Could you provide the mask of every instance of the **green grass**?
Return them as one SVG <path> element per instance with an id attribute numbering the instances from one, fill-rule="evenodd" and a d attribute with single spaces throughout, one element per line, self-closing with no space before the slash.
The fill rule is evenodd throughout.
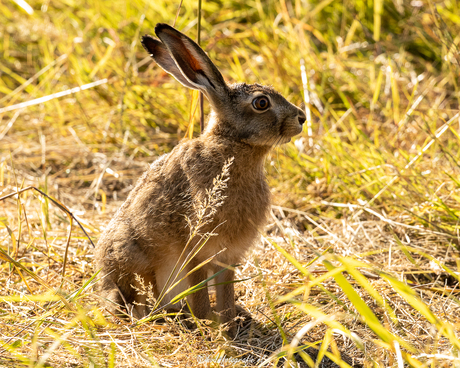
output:
<path id="1" fill-rule="evenodd" d="M 69 220 L 64 212 L 40 194 L 31 191 L 0 201 L 0 281 L 5 286 L 0 294 L 0 365 L 9 366 L 105 366 L 186 365 L 221 358 L 227 366 L 259 365 L 273 366 L 278 359 L 292 358 L 294 351 L 322 341 L 318 359 L 325 355 L 338 362 L 343 353 L 370 367 L 442 367 L 459 366 L 460 302 L 458 298 L 460 190 L 459 82 L 460 4 L 457 0 L 423 1 L 382 1 L 227 0 L 202 2 L 201 43 L 228 81 L 271 84 L 297 106 L 309 99 L 312 125 L 294 142 L 273 151 L 266 161 L 267 176 L 273 191 L 275 208 L 262 245 L 243 264 L 240 278 L 255 277 L 238 284 L 239 304 L 249 310 L 258 324 L 235 343 L 228 342 L 215 327 L 204 324 L 193 332 L 171 317 L 165 317 L 166 322 L 134 324 L 119 320 L 102 310 L 93 289 L 92 249 L 82 231 L 75 225 L 69 230 Z M 70 208 L 94 241 L 150 161 L 171 149 L 187 132 L 193 95 L 149 60 L 138 38 L 153 31 L 156 22 L 174 23 L 179 2 L 157 0 L 28 2 L 34 11 L 31 15 L 13 1 L 0 2 L 0 109 L 96 82 L 98 86 L 24 108 L 0 113 L 0 197 L 32 184 Z M 198 1 L 184 1 L 175 27 L 196 38 Z M 302 86 L 301 59 L 309 85 Z M 316 360 L 300 354 L 312 367 Z M 194 135 L 199 135 L 199 123 L 195 118 Z"/>

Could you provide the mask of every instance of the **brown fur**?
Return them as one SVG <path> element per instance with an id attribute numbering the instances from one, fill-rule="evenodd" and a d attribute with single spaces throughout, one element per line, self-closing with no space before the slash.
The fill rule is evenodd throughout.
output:
<path id="1" fill-rule="evenodd" d="M 99 284 L 100 294 L 111 302 L 121 304 L 146 301 L 136 293 L 134 274 L 138 274 L 154 285 L 154 292 L 158 297 L 190 237 L 190 230 L 186 218 L 194 219 L 194 201 L 198 198 L 204 199 L 206 189 L 212 189 L 214 179 L 220 174 L 225 163 L 229 158 L 235 158 L 229 172 L 229 180 L 223 194 L 227 197 L 223 206 L 219 207 L 211 222 L 201 229 L 201 233 L 214 231 L 219 235 L 211 237 L 187 267 L 186 272 L 221 251 L 213 261 L 192 274 L 165 297 L 161 305 L 167 305 L 175 294 L 206 279 L 209 273 L 215 273 L 224 266 L 236 264 L 257 237 L 258 229 L 264 225 L 270 206 L 270 191 L 265 179 L 263 166 L 264 158 L 273 145 L 286 142 L 301 131 L 305 117 L 304 113 L 271 88 L 258 85 L 235 84 L 231 86 L 226 84 L 219 72 L 199 46 L 187 37 L 171 27 L 160 24 L 154 29 L 162 42 L 147 36 L 143 37 L 143 44 L 160 66 L 173 75 L 185 86 L 202 90 L 211 103 L 212 112 L 205 131 L 198 139 L 184 140 L 170 153 L 159 158 L 140 179 L 99 240 L 95 253 L 96 269 L 102 269 Z M 225 322 L 235 318 L 235 310 L 233 286 L 233 270 L 227 269 L 217 277 L 217 311 Z M 207 289 L 205 288 L 189 296 L 192 310 L 199 319 L 209 317 L 211 312 Z M 252 104 L 253 99 L 263 95 L 270 99 L 270 108 L 262 112 L 255 109 Z M 149 311 L 141 307 L 137 309 L 138 316 L 144 316 Z"/>

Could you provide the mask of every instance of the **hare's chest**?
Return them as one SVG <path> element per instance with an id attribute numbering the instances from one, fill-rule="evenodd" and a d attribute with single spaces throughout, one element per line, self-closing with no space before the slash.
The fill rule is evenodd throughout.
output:
<path id="1" fill-rule="evenodd" d="M 227 232 L 237 237 L 253 236 L 253 234 L 257 233 L 257 229 L 261 227 L 265 224 L 266 216 L 270 206 L 270 191 L 264 177 L 259 177 L 258 180 L 235 182 L 229 181 L 228 187 L 224 193 L 226 197 L 222 206 L 218 214 L 219 220 Z"/>
<path id="2" fill-rule="evenodd" d="M 235 264 L 239 261 L 246 251 L 256 240 L 266 221 L 267 214 L 270 207 L 270 196 L 269 187 L 264 180 L 256 184 L 236 187 L 229 184 L 225 193 L 226 197 L 223 204 L 216 213 L 210 229 L 216 236 L 211 237 L 210 241 L 206 244 L 203 256 L 211 256 L 219 252 L 223 251 L 218 258 L 220 262 L 231 264 Z"/>

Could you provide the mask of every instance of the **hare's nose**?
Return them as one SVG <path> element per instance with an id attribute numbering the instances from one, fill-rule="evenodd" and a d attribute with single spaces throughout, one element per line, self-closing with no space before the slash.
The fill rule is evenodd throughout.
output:
<path id="1" fill-rule="evenodd" d="M 306 117 L 305 113 L 301 110 L 299 108 L 299 113 L 298 117 L 299 123 L 301 126 L 305 123 L 306 119 Z"/>

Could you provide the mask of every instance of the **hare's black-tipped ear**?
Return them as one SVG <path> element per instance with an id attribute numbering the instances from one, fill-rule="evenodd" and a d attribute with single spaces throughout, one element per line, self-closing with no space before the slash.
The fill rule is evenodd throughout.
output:
<path id="1" fill-rule="evenodd" d="M 167 48 L 170 54 L 186 79 L 197 89 L 201 90 L 214 102 L 218 102 L 220 96 L 223 90 L 227 90 L 227 86 L 221 74 L 217 68 L 202 49 L 191 39 L 167 24 L 158 23 L 155 28 L 155 32 L 162 42 Z"/>
<path id="2" fill-rule="evenodd" d="M 180 83 L 189 88 L 193 89 L 197 89 L 197 87 L 192 85 L 184 76 L 169 53 L 168 50 L 164 44 L 158 40 L 148 35 L 143 35 L 141 42 L 146 51 L 150 53 L 151 56 L 160 67 L 168 73 L 174 76 Z"/>

